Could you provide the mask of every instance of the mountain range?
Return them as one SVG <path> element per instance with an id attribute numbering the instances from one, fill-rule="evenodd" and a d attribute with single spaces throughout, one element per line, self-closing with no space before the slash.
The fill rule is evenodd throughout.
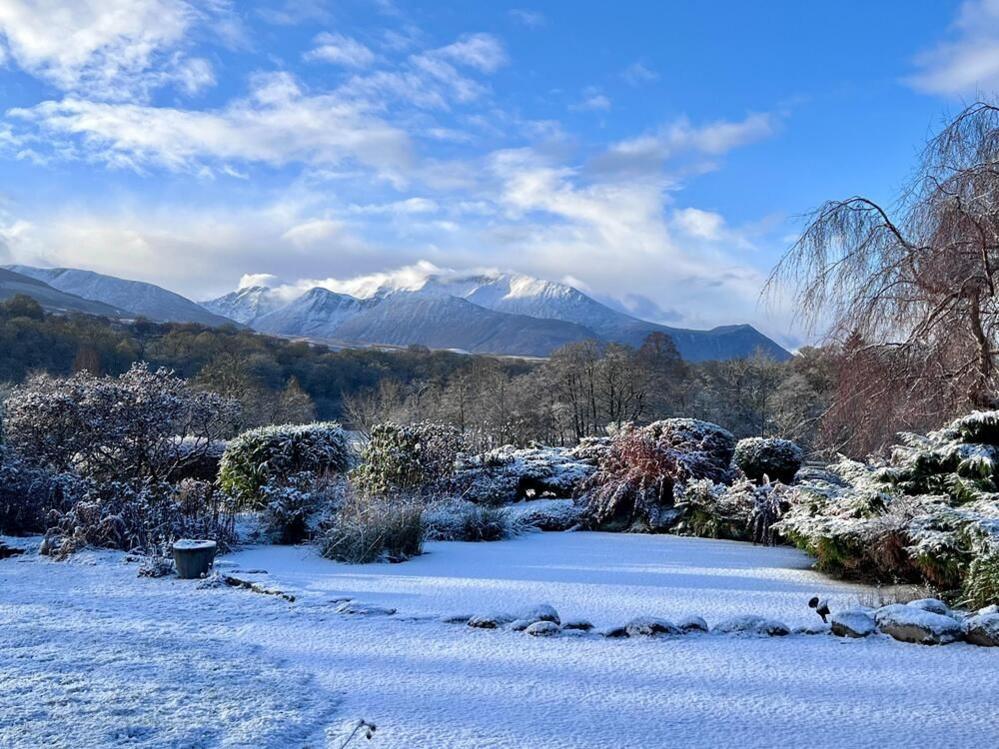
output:
<path id="1" fill-rule="evenodd" d="M 416 345 L 478 353 L 545 357 L 564 344 L 593 339 L 639 346 L 651 332 L 669 334 L 687 362 L 746 357 L 758 350 L 781 361 L 791 354 L 750 325 L 730 325 L 707 330 L 675 328 L 639 319 L 609 307 L 569 285 L 508 272 L 428 273 L 403 285 L 390 280 L 344 292 L 316 286 L 302 290 L 250 286 L 200 304 L 158 286 L 77 269 L 10 265 L 0 271 L 0 300 L 21 293 L 34 297 L 46 308 L 58 312 L 81 312 L 119 318 L 143 317 L 160 322 L 192 322 L 212 326 L 236 324 L 269 334 L 307 339 L 338 346 L 399 346 Z"/>
<path id="2" fill-rule="evenodd" d="M 595 339 L 639 346 L 651 332 L 661 332 L 671 336 L 684 359 L 692 361 L 746 357 L 759 350 L 781 361 L 790 357 L 790 353 L 749 325 L 729 325 L 706 330 L 676 328 L 642 320 L 613 309 L 569 285 L 510 273 L 439 273 L 430 273 L 403 286 L 390 280 L 355 291 L 355 296 L 317 286 L 289 299 L 287 290 L 253 286 L 202 303 L 207 309 L 263 332 L 321 340 L 344 345 L 370 344 L 401 345 L 415 344 L 481 353 L 545 356 L 566 343 Z"/>

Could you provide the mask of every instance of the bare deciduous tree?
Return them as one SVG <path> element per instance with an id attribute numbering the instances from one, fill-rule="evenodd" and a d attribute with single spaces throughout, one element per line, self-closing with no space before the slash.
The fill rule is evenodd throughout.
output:
<path id="1" fill-rule="evenodd" d="M 898 427 L 913 427 L 939 421 L 968 408 L 993 408 L 999 405 L 995 344 L 999 321 L 999 296 L 996 291 L 999 262 L 999 106 L 980 102 L 966 109 L 925 146 L 913 181 L 890 210 L 863 196 L 828 202 L 813 214 L 803 234 L 775 269 L 767 285 L 771 292 L 786 284 L 794 286 L 802 314 L 811 326 L 828 324 L 830 336 L 843 342 L 852 333 L 865 344 L 842 361 L 847 368 L 867 361 L 863 382 L 852 378 L 859 390 L 849 394 L 869 403 L 892 403 L 898 406 L 880 428 L 886 439 Z M 864 355 L 865 348 L 878 350 L 874 360 Z M 844 404 L 838 397 L 832 410 Z"/>

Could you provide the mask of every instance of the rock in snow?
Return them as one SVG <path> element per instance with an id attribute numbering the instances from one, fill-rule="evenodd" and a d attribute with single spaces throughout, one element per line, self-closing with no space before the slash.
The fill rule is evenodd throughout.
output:
<path id="1" fill-rule="evenodd" d="M 529 626 L 524 630 L 526 634 L 538 637 L 551 637 L 559 634 L 560 630 L 559 625 L 554 622 L 547 620 L 542 620 L 534 623 Z"/>
<path id="2" fill-rule="evenodd" d="M 999 647 L 999 613 L 987 613 L 977 615 L 967 620 L 964 624 L 965 639 L 972 644 L 988 647 Z"/>
<path id="3" fill-rule="evenodd" d="M 931 612 L 912 606 L 900 604 L 894 604 L 878 609 L 875 613 L 875 619 L 880 630 L 900 641 L 924 644 L 946 644 L 962 638 L 962 626 L 951 617 Z"/>
<path id="4" fill-rule="evenodd" d="M 583 619 L 573 619 L 564 622 L 561 627 L 565 630 L 570 630 L 588 632 L 592 630 L 594 626 L 590 621 Z"/>
<path id="5" fill-rule="evenodd" d="M 515 617 L 505 613 L 494 612 L 489 614 L 473 616 L 467 623 L 470 627 L 486 629 L 495 629 L 511 623 L 515 620 Z"/>
<path id="6" fill-rule="evenodd" d="M 725 620 L 715 625 L 711 631 L 715 633 L 728 634 L 742 634 L 772 636 L 784 636 L 790 634 L 790 629 L 781 622 L 754 615 L 744 615 Z"/>
<path id="7" fill-rule="evenodd" d="M 637 617 L 629 622 L 625 627 L 628 637 L 671 635 L 681 634 L 681 630 L 674 624 L 668 620 L 651 617 Z"/>
<path id="8" fill-rule="evenodd" d="M 937 614 L 947 616 L 951 616 L 951 611 L 947 604 L 938 599 L 932 598 L 925 598 L 909 601 L 906 605 Z"/>
<path id="9" fill-rule="evenodd" d="M 860 609 L 851 609 L 831 614 L 831 630 L 833 634 L 842 637 L 863 638 L 877 632 L 877 625 L 873 617 L 865 611 Z"/>
<path id="10" fill-rule="evenodd" d="M 675 622 L 678 628 L 685 633 L 696 632 L 707 632 L 709 628 L 705 620 L 698 616 L 686 616 Z"/>
<path id="11" fill-rule="evenodd" d="M 550 621 L 556 624 L 560 624 L 561 622 L 559 615 L 552 605 L 544 604 L 538 604 L 520 613 L 518 618 L 526 620 L 530 622 L 545 621 Z"/>
<path id="12" fill-rule="evenodd" d="M 338 613 L 350 615 L 373 616 L 390 616 L 396 613 L 396 609 L 391 607 L 385 607 L 372 604 L 367 604 L 349 600 L 340 602 L 335 608 Z"/>

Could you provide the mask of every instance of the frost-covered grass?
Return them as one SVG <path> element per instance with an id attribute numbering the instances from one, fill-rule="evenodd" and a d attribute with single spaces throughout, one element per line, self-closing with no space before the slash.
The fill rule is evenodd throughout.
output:
<path id="1" fill-rule="evenodd" d="M 809 558 L 793 550 L 691 538 L 584 533 L 530 534 L 491 544 L 428 542 L 425 554 L 403 565 L 346 566 L 322 559 L 309 547 L 256 547 L 223 557 L 219 569 L 293 593 L 295 602 L 226 587 L 199 591 L 196 581 L 140 578 L 120 554 L 85 555 L 60 565 L 29 555 L 0 563 L 0 746 L 242 746 L 271 747 L 334 746 L 361 717 L 379 725 L 371 749 L 442 747 L 738 747 L 989 746 L 999 728 L 993 697 L 999 690 L 999 650 L 960 644 L 935 647 L 902 644 L 883 637 L 849 641 L 827 636 L 750 637 L 698 634 L 663 640 L 614 640 L 572 637 L 536 638 L 512 631 L 485 631 L 439 621 L 440 615 L 514 609 L 543 602 L 554 605 L 564 619 L 583 617 L 602 627 L 645 615 L 679 620 L 687 613 L 701 615 L 710 623 L 749 613 L 795 625 L 819 620 L 806 604 L 812 594 L 846 605 L 866 589 L 831 581 L 809 570 Z M 399 609 L 395 616 L 337 613 L 336 598 Z"/>

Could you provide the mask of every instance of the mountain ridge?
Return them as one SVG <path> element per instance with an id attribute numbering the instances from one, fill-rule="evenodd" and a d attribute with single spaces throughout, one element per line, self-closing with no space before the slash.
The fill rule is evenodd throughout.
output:
<path id="1" fill-rule="evenodd" d="M 741 358 L 760 350 L 778 360 L 790 359 L 790 353 L 748 324 L 723 325 L 709 330 L 680 329 L 643 320 L 613 309 L 569 285 L 512 273 L 484 272 L 452 273 L 430 273 L 414 282 L 395 283 L 390 280 L 358 290 L 356 296 L 316 285 L 289 302 L 272 289 L 255 285 L 202 303 L 207 309 L 238 320 L 262 332 L 365 344 L 402 345 L 417 344 L 482 353 L 545 356 L 562 344 L 592 339 L 638 346 L 654 331 L 669 335 L 686 361 Z M 498 331 L 488 336 L 479 328 L 493 324 Z M 321 299 L 323 312 L 309 313 Z M 460 300 L 472 306 L 455 305 L 451 300 Z M 334 315 L 328 311 L 332 303 L 337 308 Z M 478 309 L 495 314 L 484 316 Z"/>

